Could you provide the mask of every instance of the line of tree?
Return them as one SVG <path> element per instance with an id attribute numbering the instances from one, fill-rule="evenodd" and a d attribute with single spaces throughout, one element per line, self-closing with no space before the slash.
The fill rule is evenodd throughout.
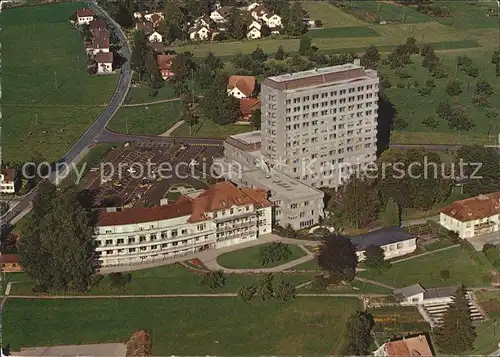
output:
<path id="1" fill-rule="evenodd" d="M 133 32 L 133 41 L 131 59 L 131 68 L 138 74 L 140 82 L 146 81 L 152 90 L 152 96 L 155 96 L 160 88 L 164 85 L 164 81 L 161 75 L 157 64 L 156 57 L 152 49 L 148 45 L 148 41 L 144 32 L 138 30 Z"/>

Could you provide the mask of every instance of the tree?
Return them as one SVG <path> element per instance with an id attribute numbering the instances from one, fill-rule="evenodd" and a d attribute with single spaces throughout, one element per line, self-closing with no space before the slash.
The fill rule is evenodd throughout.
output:
<path id="1" fill-rule="evenodd" d="M 471 130 L 474 126 L 474 124 L 469 118 L 467 110 L 464 106 L 460 105 L 456 105 L 452 107 L 452 115 L 448 119 L 448 124 L 450 128 L 459 131 L 459 132 Z"/>
<path id="2" fill-rule="evenodd" d="M 206 57 L 202 60 L 198 68 L 197 73 L 197 81 L 203 89 L 208 88 L 213 81 L 218 72 L 223 69 L 224 65 L 221 59 L 215 55 L 211 50 Z"/>
<path id="3" fill-rule="evenodd" d="M 300 55 L 304 55 L 308 54 L 311 49 L 312 44 L 312 40 L 309 34 L 305 33 L 300 38 L 299 50 L 298 51 Z"/>
<path id="4" fill-rule="evenodd" d="M 446 102 L 440 102 L 437 107 L 436 109 L 436 113 L 440 119 L 447 120 L 452 116 L 452 108 L 450 104 Z"/>
<path id="5" fill-rule="evenodd" d="M 252 124 L 256 130 L 260 130 L 261 128 L 261 109 L 257 109 L 252 112 L 251 121 Z"/>
<path id="6" fill-rule="evenodd" d="M 283 13 L 283 22 L 284 28 L 287 34 L 293 36 L 299 36 L 307 31 L 307 27 L 303 24 L 304 11 L 300 2 L 294 1 L 290 7 L 290 11 L 284 11 L 284 9 L 279 9 L 280 13 Z"/>
<path id="7" fill-rule="evenodd" d="M 427 68 L 430 72 L 434 69 L 439 66 L 440 60 L 439 62 L 439 58 L 436 54 L 433 47 L 430 47 L 425 53 L 422 62 L 422 66 Z"/>
<path id="8" fill-rule="evenodd" d="M 261 63 L 266 61 L 268 57 L 266 53 L 265 54 L 261 47 L 258 46 L 250 55 L 251 59 L 257 62 Z"/>
<path id="9" fill-rule="evenodd" d="M 247 25 L 244 20 L 238 9 L 233 8 L 230 13 L 227 26 L 227 31 L 234 39 L 241 40 L 246 38 L 247 30 Z"/>
<path id="10" fill-rule="evenodd" d="M 205 274 L 199 283 L 203 286 L 207 286 L 211 289 L 214 290 L 220 288 L 222 288 L 226 283 L 226 278 L 223 271 L 222 270 L 219 270 L 215 271 L 211 271 Z"/>
<path id="11" fill-rule="evenodd" d="M 382 218 L 386 227 L 399 227 L 401 224 L 401 214 L 400 209 L 396 201 L 391 197 L 388 201 L 384 212 Z"/>
<path id="12" fill-rule="evenodd" d="M 275 55 L 275 59 L 278 60 L 284 60 L 286 58 L 286 54 L 284 50 L 282 45 L 280 45 Z"/>
<path id="13" fill-rule="evenodd" d="M 494 51 L 492 55 L 491 62 L 494 64 L 498 64 L 496 63 L 500 62 L 500 52 L 498 51 Z"/>
<path id="14" fill-rule="evenodd" d="M 316 258 L 318 265 L 328 273 L 332 282 L 337 284 L 343 281 L 348 282 L 352 281 L 355 276 L 355 270 L 358 262 L 355 248 L 349 238 L 333 233 L 331 233 L 322 238 L 322 243 L 319 248 L 319 252 Z"/>
<path id="15" fill-rule="evenodd" d="M 271 245 L 265 245 L 259 249 L 259 263 L 264 266 L 270 264 L 268 263 L 273 263 L 285 260 L 292 256 L 292 252 L 288 246 L 280 242 L 276 243 L 272 243 Z"/>
<path id="16" fill-rule="evenodd" d="M 238 289 L 237 294 L 242 300 L 245 303 L 251 300 L 255 297 L 257 290 L 254 286 L 243 286 Z"/>
<path id="17" fill-rule="evenodd" d="M 425 117 L 421 124 L 423 124 L 427 127 L 431 129 L 436 129 L 439 125 L 439 119 L 433 115 L 428 115 L 430 116 Z"/>
<path id="18" fill-rule="evenodd" d="M 354 356 L 365 356 L 370 355 L 371 350 L 370 349 L 373 342 L 373 338 L 371 334 L 371 330 L 373 327 L 373 322 L 371 316 L 364 312 L 359 311 L 354 314 L 352 313 L 346 323 L 346 333 L 347 344 L 342 354 Z"/>
<path id="19" fill-rule="evenodd" d="M 177 82 L 186 82 L 193 74 L 196 69 L 196 63 L 194 62 L 192 53 L 188 52 L 184 52 L 175 56 L 175 57 L 172 61 L 172 71 L 176 75 L 171 79 Z"/>
<path id="20" fill-rule="evenodd" d="M 277 287 L 275 292 L 276 298 L 281 299 L 279 300 L 287 301 L 291 300 L 295 298 L 296 292 L 295 286 L 289 283 L 282 281 L 280 281 Z"/>
<path id="21" fill-rule="evenodd" d="M 357 178 L 354 173 L 344 186 L 343 190 L 342 205 L 343 203 L 342 215 L 344 222 L 348 224 L 351 227 L 360 228 L 375 220 L 377 216 L 379 208 L 379 201 L 377 195 L 377 190 L 374 182 L 364 178 Z"/>
<path id="22" fill-rule="evenodd" d="M 447 354 L 459 354 L 472 349 L 476 336 L 475 328 L 469 313 L 468 301 L 466 297 L 467 291 L 465 285 L 457 289 L 454 300 L 444 315 L 442 325 L 436 329 L 435 340 L 441 352 Z"/>
<path id="23" fill-rule="evenodd" d="M 463 91 L 462 87 L 462 83 L 459 80 L 455 79 L 450 79 L 447 84 L 446 89 L 447 94 L 450 96 L 459 96 Z"/>
<path id="24" fill-rule="evenodd" d="M 478 109 L 477 113 L 479 117 L 479 107 L 487 107 L 490 105 L 489 101 L 491 96 L 494 92 L 493 87 L 488 83 L 486 79 L 479 79 L 476 84 L 476 86 L 472 101 L 472 102 Z"/>
<path id="25" fill-rule="evenodd" d="M 114 18 L 121 26 L 125 28 L 129 28 L 133 26 L 134 23 L 134 19 L 132 14 L 127 7 L 123 5 L 119 5 L 118 11 Z"/>
<path id="26" fill-rule="evenodd" d="M 364 261 L 366 266 L 373 269 L 380 270 L 390 267 L 390 264 L 385 260 L 385 256 L 384 252 L 382 248 L 378 246 L 371 245 L 366 248 L 365 253 L 365 261 Z"/>
<path id="27" fill-rule="evenodd" d="M 411 62 L 410 58 L 410 54 L 407 51 L 407 49 L 405 45 L 399 45 L 389 54 L 388 59 L 391 65 L 391 68 L 396 68 L 403 67 Z"/>
<path id="28" fill-rule="evenodd" d="M 146 54 L 145 61 L 145 70 L 147 77 L 148 83 L 152 89 L 158 89 L 162 87 L 164 83 L 164 81 L 161 75 L 154 55 L 152 51 L 148 50 Z"/>
<path id="29" fill-rule="evenodd" d="M 380 55 L 378 50 L 375 46 L 371 45 L 372 46 L 367 47 L 365 53 L 362 55 L 361 60 L 361 65 L 367 68 L 376 69 L 380 60 Z"/>
<path id="30" fill-rule="evenodd" d="M 73 188 L 65 191 L 56 191 L 54 186 L 47 183 L 40 187 L 34 203 L 33 218 L 22 231 L 18 246 L 20 262 L 24 269 L 36 282 L 36 291 L 46 291 L 50 290 L 84 292 L 89 288 L 89 284 L 94 272 L 94 246 L 92 221 L 87 213 L 80 205 L 76 197 L 76 192 Z M 52 199 L 47 202 L 40 202 L 48 198 Z"/>
<path id="31" fill-rule="evenodd" d="M 409 37 L 409 39 L 408 37 L 405 45 L 406 49 L 406 51 L 410 54 L 418 54 L 420 51 L 416 43 L 416 39 L 413 37 Z"/>
<path id="32" fill-rule="evenodd" d="M 210 86 L 205 92 L 204 96 L 201 102 L 201 111 L 205 117 L 210 119 L 219 124 L 223 125 L 235 122 L 237 120 L 239 113 L 239 101 L 235 98 L 227 94 L 228 75 L 224 73 L 218 73 L 214 79 L 213 83 Z"/>
<path id="33" fill-rule="evenodd" d="M 259 285 L 257 288 L 256 293 L 262 302 L 263 301 L 271 299 L 274 295 L 273 286 L 274 275 L 272 273 L 268 273 L 263 275 L 260 277 Z"/>
<path id="34" fill-rule="evenodd" d="M 146 34 L 142 31 L 135 31 L 133 34 L 133 45 L 131 57 L 131 65 L 132 69 L 139 74 L 139 79 L 142 81 L 143 76 L 146 70 L 146 55 L 148 51 Z"/>
<path id="35" fill-rule="evenodd" d="M 480 194 L 497 191 L 500 186 L 500 154 L 494 148 L 490 148 L 477 145 L 471 146 L 463 146 L 458 149 L 455 156 L 455 166 L 456 170 L 455 177 L 463 177 L 462 183 L 464 192 L 472 196 L 476 196 Z M 476 173 L 476 166 L 471 163 L 480 163 L 481 165 Z M 460 165 L 461 160 L 469 165 Z"/>

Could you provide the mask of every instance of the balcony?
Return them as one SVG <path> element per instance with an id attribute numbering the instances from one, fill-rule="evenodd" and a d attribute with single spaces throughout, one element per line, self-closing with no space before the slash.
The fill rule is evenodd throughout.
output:
<path id="1" fill-rule="evenodd" d="M 496 227 L 497 223 L 492 221 L 489 221 L 485 222 L 474 225 L 474 230 L 475 234 L 487 233 L 492 232 L 495 230 L 495 225 Z"/>
<path id="2" fill-rule="evenodd" d="M 233 239 L 237 239 L 245 237 L 250 237 L 255 235 L 256 233 L 256 231 L 250 230 L 252 231 L 241 232 L 241 233 L 225 235 L 217 238 L 217 242 Z"/>

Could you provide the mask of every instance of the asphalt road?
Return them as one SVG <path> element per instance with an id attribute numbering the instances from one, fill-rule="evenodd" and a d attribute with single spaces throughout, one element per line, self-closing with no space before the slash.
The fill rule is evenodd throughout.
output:
<path id="1" fill-rule="evenodd" d="M 105 128 L 112 117 L 122 104 L 127 94 L 131 79 L 132 73 L 130 65 L 130 60 L 131 54 L 129 45 L 123 32 L 118 24 L 93 2 L 88 2 L 88 5 L 94 8 L 103 18 L 107 18 L 108 25 L 111 31 L 114 30 L 122 45 L 120 52 L 123 57 L 127 59 L 121 69 L 120 76 L 115 92 L 106 108 L 95 121 L 62 158 L 57 162 L 61 163 L 64 162 L 70 164 L 91 144 L 96 142 L 99 135 Z M 31 203 L 36 195 L 36 189 L 23 197 L 19 204 L 2 217 L 1 231 L 11 221 L 22 212 L 30 207 Z M 50 180 L 55 181 L 55 175 Z"/>

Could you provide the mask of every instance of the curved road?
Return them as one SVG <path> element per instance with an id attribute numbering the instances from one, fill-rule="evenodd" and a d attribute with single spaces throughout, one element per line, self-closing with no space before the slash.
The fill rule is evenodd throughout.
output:
<path id="1" fill-rule="evenodd" d="M 94 8 L 102 17 L 107 19 L 107 23 L 110 30 L 115 32 L 119 39 L 122 46 L 120 53 L 126 60 L 121 69 L 118 83 L 114 93 L 106 108 L 86 131 L 70 149 L 57 163 L 66 163 L 70 164 L 76 161 L 79 155 L 86 150 L 89 145 L 95 142 L 100 134 L 105 128 L 107 124 L 122 104 L 127 94 L 130 85 L 132 74 L 130 63 L 130 59 L 131 55 L 130 46 L 121 28 L 105 11 L 100 8 L 93 2 L 88 2 L 88 5 Z M 2 224 L 1 229 L 3 230 L 7 224 L 28 208 L 36 195 L 36 188 L 24 196 L 16 206 L 2 217 Z M 55 177 L 51 177 L 51 181 L 55 180 Z"/>

